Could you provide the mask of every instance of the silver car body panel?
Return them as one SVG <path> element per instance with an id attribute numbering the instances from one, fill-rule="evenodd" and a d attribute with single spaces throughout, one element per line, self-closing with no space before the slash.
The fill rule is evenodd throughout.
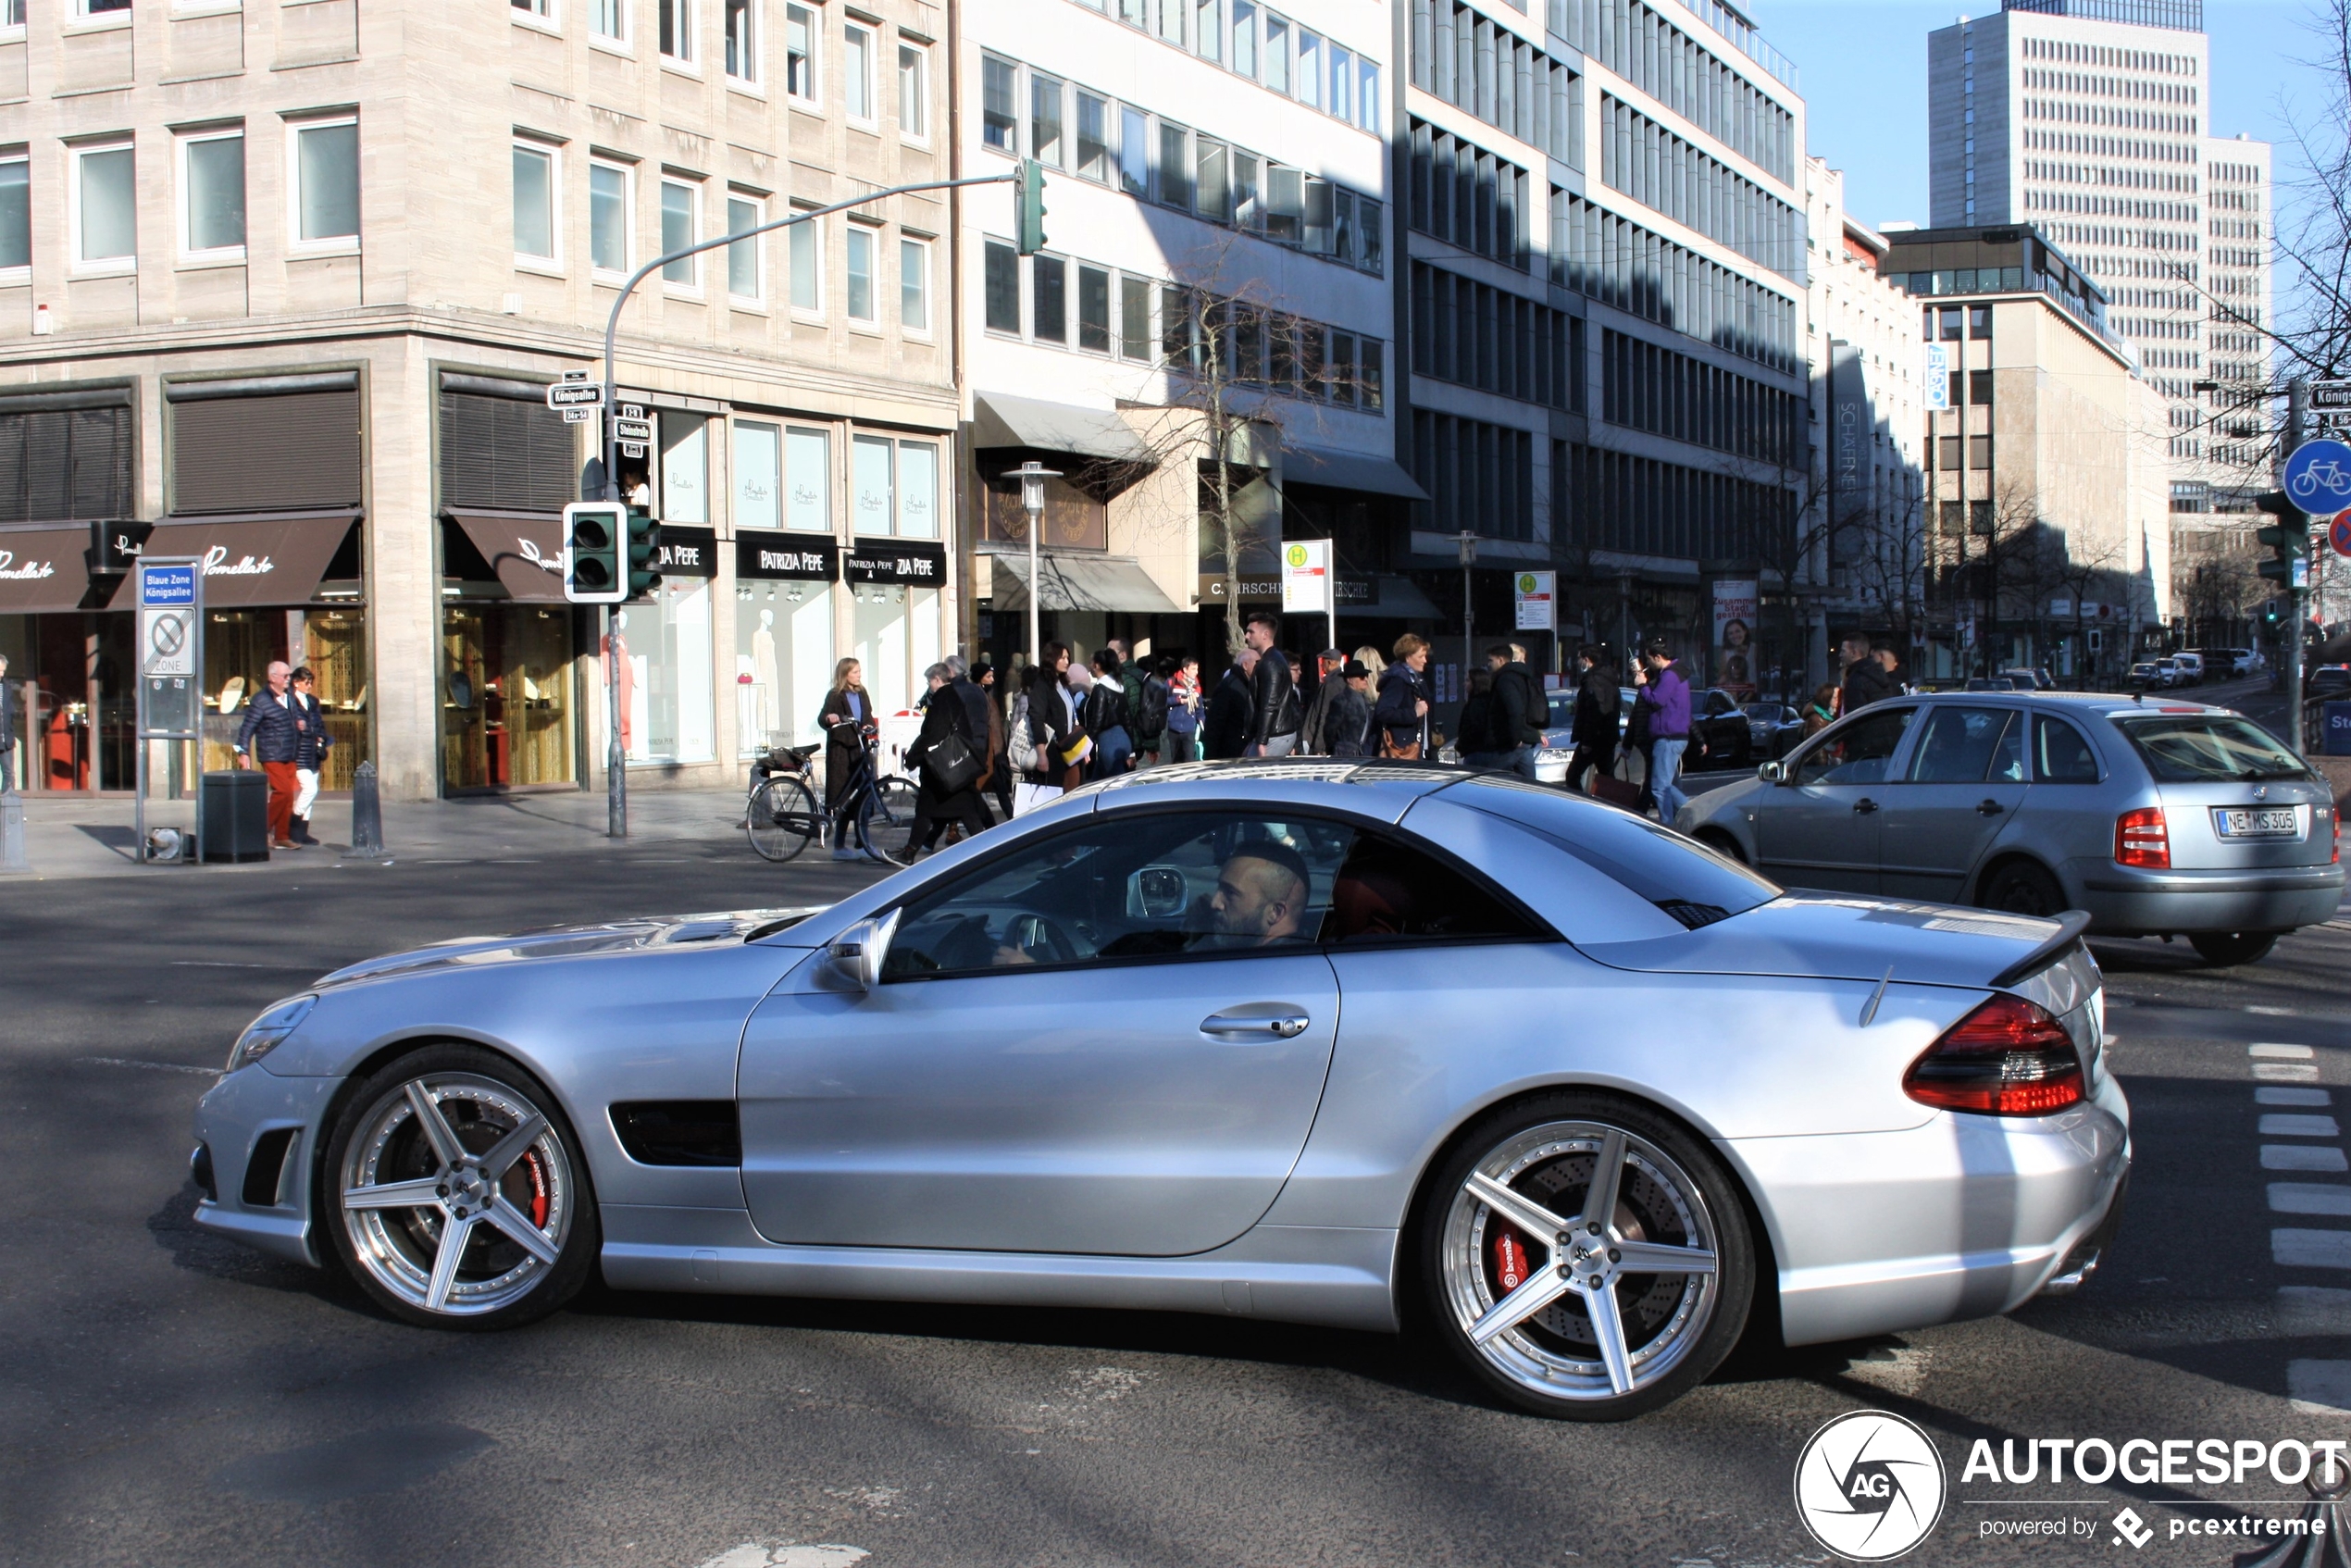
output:
<path id="1" fill-rule="evenodd" d="M 2128 1164 L 2127 1105 L 2099 1059 L 2099 982 L 2084 952 L 2052 952 L 2013 987 L 2063 1017 L 2089 1067 L 2095 1101 L 2044 1120 L 1948 1115 L 1901 1093 L 1904 1068 L 1990 992 L 1992 977 L 2063 937 L 2053 923 L 1866 898 L 1781 897 L 1692 930 L 1508 812 L 1505 787 L 1432 768 L 1339 768 L 1309 778 L 1286 769 L 1179 769 L 1074 795 L 820 911 L 699 916 L 452 943 L 338 971 L 302 1026 L 264 1060 L 225 1076 L 196 1111 L 218 1189 L 197 1212 L 203 1226 L 315 1263 L 318 1151 L 356 1076 L 417 1042 L 466 1040 L 504 1054 L 547 1087 L 577 1133 L 603 1219 L 605 1275 L 616 1286 L 930 1300 L 1167 1308 L 1385 1329 L 1397 1322 L 1398 1250 L 1433 1162 L 1484 1112 L 1545 1089 L 1606 1089 L 1647 1099 L 1713 1142 L 1742 1184 L 1775 1263 L 1791 1339 L 1875 1332 L 2009 1307 L 2050 1276 L 2108 1209 Z M 1053 972 L 1026 1002 L 949 997 L 1005 977 L 835 989 L 814 947 L 942 877 L 1101 813 L 1174 808 L 1338 813 L 1485 867 L 1570 940 L 1349 947 L 1223 962 Z M 747 1150 L 742 1169 L 638 1164 L 621 1146 L 608 1107 L 631 1099 L 738 1101 Z M 1293 1040 L 1235 1046 L 1198 1033 L 1213 1007 L 1293 1006 L 1312 1021 Z M 243 1203 L 244 1164 L 265 1132 L 297 1127 L 296 1172 L 264 1203 Z"/>

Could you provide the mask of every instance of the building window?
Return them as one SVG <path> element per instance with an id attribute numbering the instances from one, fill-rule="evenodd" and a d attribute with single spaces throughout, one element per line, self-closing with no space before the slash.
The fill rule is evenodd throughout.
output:
<path id="1" fill-rule="evenodd" d="M 510 7 L 513 12 L 530 18 L 552 22 L 554 0 L 510 0 Z M 118 4 L 108 4 L 102 0 L 85 0 L 84 14 L 93 14 L 104 10 L 126 10 L 130 8 L 130 0 L 123 0 Z"/>
<path id="2" fill-rule="evenodd" d="M 659 52 L 665 56 L 682 62 L 690 62 L 694 58 L 692 16 L 693 0 L 656 0 L 659 10 Z"/>
<path id="3" fill-rule="evenodd" d="M 984 324 L 988 330 L 1016 335 L 1020 332 L 1019 261 L 1017 253 L 1012 245 L 991 241 L 984 245 Z"/>
<path id="4" fill-rule="evenodd" d="M 1233 0 L 1230 39 L 1231 67 L 1237 73 L 1253 79 L 1257 76 L 1256 6 L 1248 0 Z"/>
<path id="5" fill-rule="evenodd" d="M 1077 269 L 1077 345 L 1082 351 L 1107 354 L 1111 346 L 1111 324 L 1110 320 L 1111 274 L 1104 268 L 1080 265 Z"/>
<path id="6" fill-rule="evenodd" d="M 1354 58 L 1351 53 L 1333 44 L 1328 52 L 1330 78 L 1329 92 L 1326 102 L 1329 112 L 1341 119 L 1353 122 Z"/>
<path id="7" fill-rule="evenodd" d="M 0 160 L 0 271 L 20 270 L 30 267 L 30 243 L 29 157 L 21 156 Z"/>
<path id="8" fill-rule="evenodd" d="M 784 527 L 792 529 L 830 534 L 836 531 L 829 503 L 830 492 L 829 434 L 822 429 L 789 428 L 785 439 L 785 498 Z"/>
<path id="9" fill-rule="evenodd" d="M 599 161 L 591 161 L 590 218 L 591 268 L 599 271 L 620 274 L 629 270 L 629 171 L 621 166 Z"/>
<path id="10" fill-rule="evenodd" d="M 1223 57 L 1223 32 L 1220 0 L 1195 0 L 1194 32 L 1196 51 L 1203 59 L 1219 62 Z"/>
<path id="11" fill-rule="evenodd" d="M 131 144 L 76 148 L 74 218 L 76 260 L 81 264 L 135 263 L 136 248 L 134 156 Z"/>
<path id="12" fill-rule="evenodd" d="M 756 303 L 764 297 L 761 258 L 762 240 L 754 237 L 731 243 L 727 249 L 728 292 L 737 301 Z M 728 198 L 728 233 L 741 233 L 759 227 L 764 221 L 764 205 L 757 198 L 730 193 Z"/>
<path id="13" fill-rule="evenodd" d="M 627 42 L 626 27 L 627 14 L 625 0 L 590 0 L 589 7 L 591 34 L 616 42 Z"/>
<path id="14" fill-rule="evenodd" d="M 1123 275 L 1120 280 L 1120 354 L 1125 358 L 1147 363 L 1154 358 L 1154 344 L 1151 329 L 1151 286 L 1146 280 Z"/>
<path id="15" fill-rule="evenodd" d="M 894 444 L 889 439 L 860 435 L 852 438 L 852 530 L 857 534 L 888 536 L 893 532 Z"/>
<path id="16" fill-rule="evenodd" d="M 794 4 L 786 6 L 787 35 L 787 93 L 790 97 L 814 105 L 817 99 L 815 46 L 818 34 L 815 13 L 809 6 Z"/>
<path id="17" fill-rule="evenodd" d="M 871 122 L 876 117 L 873 75 L 873 32 L 863 26 L 851 24 L 844 27 L 844 71 L 847 113 L 852 119 Z"/>
<path id="18" fill-rule="evenodd" d="M 1362 129 L 1376 134 L 1382 130 L 1382 115 L 1380 96 L 1380 71 L 1378 67 L 1370 61 L 1358 59 L 1358 114 L 1357 122 Z"/>
<path id="19" fill-rule="evenodd" d="M 0 36 L 13 37 L 26 26 L 26 0 L 0 0 Z"/>
<path id="20" fill-rule="evenodd" d="M 661 230 L 663 254 L 666 255 L 694 243 L 699 236 L 700 187 L 690 182 L 665 179 L 662 188 Z M 691 289 L 699 286 L 699 256 L 689 255 L 668 263 L 662 268 L 664 282 Z"/>
<path id="21" fill-rule="evenodd" d="M 1150 135 L 1148 117 L 1141 111 L 1129 106 L 1122 106 L 1120 117 L 1120 141 L 1118 152 L 1121 187 L 1123 193 L 1148 200 L 1150 193 Z"/>
<path id="22" fill-rule="evenodd" d="M 878 323 L 878 310 L 875 282 L 876 230 L 863 224 L 851 223 L 846 229 L 846 246 L 847 314 L 852 321 L 870 324 Z"/>
<path id="23" fill-rule="evenodd" d="M 901 327 L 905 332 L 922 334 L 929 331 L 927 303 L 930 246 L 927 242 L 910 238 L 902 238 L 900 247 Z"/>
<path id="24" fill-rule="evenodd" d="M 1268 11 L 1263 19 L 1263 80 L 1265 87 L 1287 95 L 1290 90 L 1289 23 L 1285 19 Z"/>
<path id="25" fill-rule="evenodd" d="M 244 138 L 242 130 L 180 137 L 180 242 L 182 255 L 222 259 L 243 256 L 246 237 Z"/>
<path id="26" fill-rule="evenodd" d="M 1066 343 L 1066 264 L 1063 259 L 1040 255 L 1031 257 L 1032 331 L 1037 341 L 1061 344 Z"/>
<path id="27" fill-rule="evenodd" d="M 1165 205 L 1189 210 L 1193 202 L 1188 132 L 1184 127 L 1162 120 L 1159 129 L 1159 200 Z"/>
<path id="28" fill-rule="evenodd" d="M 1019 156 L 1016 102 L 1016 71 L 1013 64 L 992 57 L 983 56 L 982 133 L 984 146 L 1012 156 Z"/>
<path id="29" fill-rule="evenodd" d="M 289 128 L 292 146 L 292 228 L 297 245 L 355 242 L 360 232 L 357 128 L 355 119 L 301 123 Z"/>
<path id="30" fill-rule="evenodd" d="M 1297 37 L 1297 56 L 1295 77 L 1296 94 L 1299 101 L 1312 106 L 1320 106 L 1322 102 L 1322 39 L 1313 32 L 1300 29 Z"/>
<path id="31" fill-rule="evenodd" d="M 790 302 L 793 310 L 813 315 L 822 312 L 822 218 L 807 217 L 785 228 L 790 239 L 789 246 Z"/>
<path id="32" fill-rule="evenodd" d="M 755 83 L 758 79 L 756 66 L 755 11 L 752 0 L 725 0 L 724 21 L 724 67 L 728 76 L 747 83 Z"/>
<path id="33" fill-rule="evenodd" d="M 1161 38 L 1179 47 L 1185 44 L 1185 20 L 1188 0 L 1151 0 L 1157 9 L 1157 32 Z"/>
<path id="34" fill-rule="evenodd" d="M 1106 100 L 1080 89 L 1076 93 L 1076 174 L 1105 184 L 1110 180 L 1112 152 L 1110 143 L 1110 105 Z"/>
<path id="35" fill-rule="evenodd" d="M 557 190 L 555 174 L 556 154 L 553 149 L 517 143 L 513 146 L 513 245 L 517 257 L 544 262 L 557 261 Z"/>
<path id="36" fill-rule="evenodd" d="M 1030 77 L 1030 156 L 1040 162 L 1055 168 L 1061 167 L 1063 160 L 1063 83 L 1056 79 L 1033 72 Z"/>
<path id="37" fill-rule="evenodd" d="M 927 136 L 927 51 L 921 46 L 902 43 L 898 47 L 898 112 L 902 135 L 920 141 Z"/>

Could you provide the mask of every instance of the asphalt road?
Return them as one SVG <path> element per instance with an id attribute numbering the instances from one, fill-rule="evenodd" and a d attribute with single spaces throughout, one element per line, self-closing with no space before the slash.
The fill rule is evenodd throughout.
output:
<path id="1" fill-rule="evenodd" d="M 1807 1436 L 1832 1415 L 1869 1405 L 1909 1415 L 1939 1437 L 1956 1500 L 1915 1561 L 2009 1562 L 2114 1555 L 2103 1523 L 2128 1500 L 2155 1525 L 2291 1491 L 2276 1486 L 1963 1487 L 1958 1466 L 1975 1437 L 2351 1437 L 2351 1417 L 2291 1410 L 2289 1378 L 2318 1399 L 2351 1378 L 2351 1267 L 2282 1266 L 2273 1229 L 2346 1231 L 2351 1220 L 2272 1214 L 2267 1183 L 2341 1183 L 2343 1176 L 2264 1169 L 2264 1145 L 2340 1170 L 2339 1138 L 2264 1136 L 2256 1088 L 2351 1086 L 2351 928 L 2313 928 L 2241 974 L 2203 970 L 2183 944 L 2106 943 L 2117 1064 L 2134 1103 L 2138 1163 L 2129 1217 L 2106 1268 L 2083 1293 L 1994 1320 L 1800 1352 L 1753 1353 L 1671 1409 L 1630 1425 L 1591 1429 L 1506 1412 L 1432 1355 L 1383 1337 L 1153 1314 L 1015 1312 L 597 1293 L 543 1324 L 502 1337 L 424 1332 L 387 1321 L 348 1287 L 194 1232 L 184 1167 L 189 1111 L 247 1017 L 329 965 L 428 939 L 625 913 L 813 902 L 860 878 L 828 865 L 768 868 L 729 842 L 510 865 L 302 865 L 297 878 L 178 874 L 0 890 L 0 1563 L 566 1565 L 1273 1564 L 1821 1563 L 1790 1503 L 1791 1468 Z M 1980 1538 L 1985 1520 L 2046 1516 L 2055 1499 L 2100 1526 L 2095 1542 Z M 2228 1562 L 2226 1548 L 2158 1538 L 2146 1551 L 2169 1562 Z M 2255 1065 L 2313 1069 L 2258 1084 Z"/>

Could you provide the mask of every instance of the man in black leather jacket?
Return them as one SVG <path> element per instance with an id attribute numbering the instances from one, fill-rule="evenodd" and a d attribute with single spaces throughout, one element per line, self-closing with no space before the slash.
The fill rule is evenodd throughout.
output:
<path id="1" fill-rule="evenodd" d="M 1302 708 L 1288 661 L 1276 646 L 1279 629 L 1278 616 L 1262 610 L 1250 615 L 1244 633 L 1246 646 L 1258 655 L 1251 679 L 1253 705 L 1245 756 L 1286 757 L 1296 746 L 1302 717 Z"/>

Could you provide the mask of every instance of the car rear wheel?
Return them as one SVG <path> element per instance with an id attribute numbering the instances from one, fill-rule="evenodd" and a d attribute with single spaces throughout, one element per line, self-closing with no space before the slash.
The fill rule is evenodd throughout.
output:
<path id="1" fill-rule="evenodd" d="M 2188 939 L 2191 946 L 2208 964 L 2223 967 L 2258 962 L 2270 952 L 2279 936 L 2272 932 L 2204 932 L 2191 934 Z"/>
<path id="2" fill-rule="evenodd" d="M 2012 862 L 1996 869 L 1986 881 L 1980 902 L 1984 907 L 2010 914 L 2052 918 L 2064 912 L 2068 904 L 2062 889 L 2054 877 L 2042 868 L 2028 862 Z"/>
<path id="3" fill-rule="evenodd" d="M 599 1227 L 578 1143 L 554 1100 L 535 1079 L 501 1057 L 477 1047 L 451 1044 L 419 1049 L 388 1064 L 361 1084 L 335 1125 L 323 1171 L 322 1216 L 338 1261 L 385 1310 L 403 1320 L 427 1326 L 483 1329 L 513 1326 L 554 1312 L 585 1284 L 598 1250 Z"/>
<path id="4" fill-rule="evenodd" d="M 1511 1403 L 1542 1415 L 1593 1422 L 1628 1419 L 1668 1403 L 1710 1375 L 1734 1347 L 1747 1321 L 1756 1267 L 1745 1209 L 1719 1161 L 1695 1138 L 1649 1108 L 1609 1095 L 1549 1094 L 1495 1113 L 1465 1137 L 1437 1175 L 1416 1232 L 1418 1257 L 1434 1329 L 1474 1375 Z"/>

